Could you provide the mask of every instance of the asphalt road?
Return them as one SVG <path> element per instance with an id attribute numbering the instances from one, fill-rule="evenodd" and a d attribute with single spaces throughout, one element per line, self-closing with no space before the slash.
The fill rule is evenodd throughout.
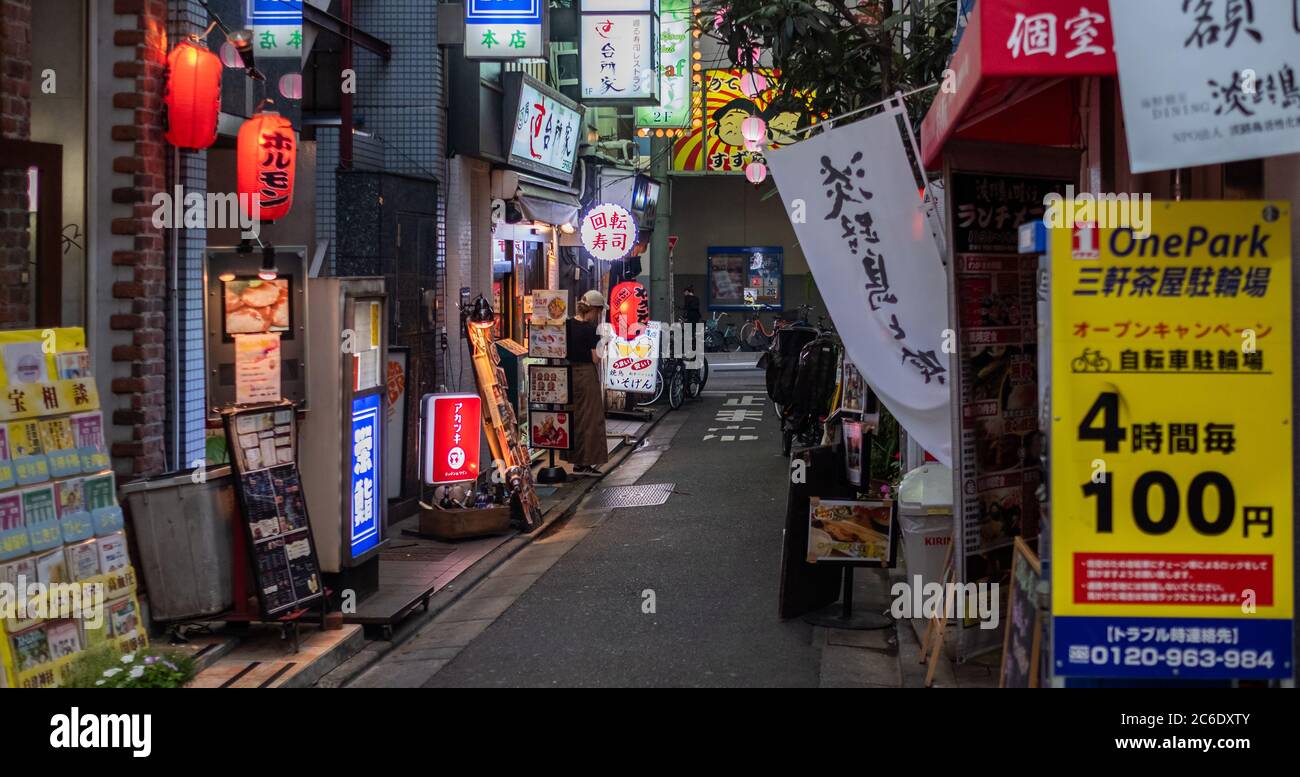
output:
<path id="1" fill-rule="evenodd" d="M 809 686 L 818 685 L 820 650 L 811 644 L 811 628 L 800 621 L 783 622 L 776 616 L 787 465 L 780 453 L 774 411 L 761 386 L 761 372 L 716 371 L 705 392 L 743 392 L 710 394 L 675 411 L 660 426 L 666 430 L 681 422 L 677 433 L 651 439 L 662 451 L 636 483 L 676 483 L 676 491 L 664 506 L 578 512 L 567 531 L 580 538 L 485 629 L 432 676 L 426 687 L 487 686 Z M 731 414 L 738 410 L 749 412 L 736 423 Z M 649 462 L 653 452 L 633 456 Z"/>

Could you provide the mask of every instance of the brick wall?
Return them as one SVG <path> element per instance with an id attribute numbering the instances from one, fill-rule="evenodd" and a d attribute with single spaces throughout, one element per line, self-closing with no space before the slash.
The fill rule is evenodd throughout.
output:
<path id="1" fill-rule="evenodd" d="M 27 211 L 27 176 L 22 170 L 0 170 L 0 329 L 30 326 L 33 319 L 31 300 L 32 284 L 23 278 L 28 270 L 30 233 Z M 30 140 L 31 94 L 31 0 L 0 0 L 0 138 L 19 140 Z"/>
<path id="2" fill-rule="evenodd" d="M 112 73 L 119 88 L 113 95 L 114 108 L 130 112 L 131 121 L 111 126 L 114 181 L 111 233 L 128 238 L 129 248 L 112 251 L 111 262 L 118 270 L 111 291 L 118 304 L 109 322 L 112 329 L 130 333 L 130 344 L 113 346 L 112 357 L 117 367 L 110 389 L 119 400 L 110 420 L 117 428 L 112 446 L 115 468 L 121 475 L 157 475 L 166 470 L 164 438 L 165 410 L 166 270 L 163 234 L 152 225 L 153 196 L 166 188 L 166 154 L 163 136 L 163 94 L 167 45 L 167 8 L 165 0 L 113 0 L 115 60 Z"/>

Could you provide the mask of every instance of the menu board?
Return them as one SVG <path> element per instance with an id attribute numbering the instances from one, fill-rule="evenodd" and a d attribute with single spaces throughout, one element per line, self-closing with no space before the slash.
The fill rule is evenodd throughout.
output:
<path id="1" fill-rule="evenodd" d="M 1040 685 L 1043 612 L 1039 605 L 1039 589 L 1042 583 L 1042 573 L 1039 559 L 1023 540 L 1015 538 L 1008 612 L 1004 637 L 999 687 L 1034 688 Z"/>
<path id="2" fill-rule="evenodd" d="M 810 563 L 825 562 L 849 562 L 855 565 L 882 567 L 890 565 L 893 559 L 894 537 L 891 501 L 860 501 L 836 500 L 811 497 L 809 511 L 809 529 L 806 561 Z"/>
<path id="3" fill-rule="evenodd" d="M 238 477 L 238 488 L 257 592 L 264 616 L 272 616 L 321 598 L 324 592 L 296 457 L 296 428 L 292 404 L 283 403 L 276 406 L 228 412 L 225 417 L 232 462 Z"/>
<path id="4" fill-rule="evenodd" d="M 530 413 L 530 445 L 535 448 L 561 450 L 569 450 L 572 445 L 572 414 L 564 411 L 551 411 L 535 410 Z"/>
<path id="5" fill-rule="evenodd" d="M 553 405 L 562 405 L 570 403 L 570 374 L 568 366 L 557 366 L 533 364 L 528 366 L 528 386 L 529 400 L 530 404 Z"/>

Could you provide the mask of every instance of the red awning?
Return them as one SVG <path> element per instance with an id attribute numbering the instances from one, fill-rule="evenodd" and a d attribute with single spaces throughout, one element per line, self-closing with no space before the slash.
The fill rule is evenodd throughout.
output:
<path id="1" fill-rule="evenodd" d="M 939 168 L 943 146 L 952 137 L 1040 145 L 1068 145 L 1076 136 L 1076 116 L 1073 78 L 1080 76 L 1115 76 L 1116 70 L 1108 0 L 978 0 L 970 15 L 959 46 L 949 66 L 953 73 L 950 90 L 941 89 L 922 123 L 920 140 L 924 165 L 929 169 Z M 1020 107 L 1012 114 L 1003 112 L 1013 105 Z"/>

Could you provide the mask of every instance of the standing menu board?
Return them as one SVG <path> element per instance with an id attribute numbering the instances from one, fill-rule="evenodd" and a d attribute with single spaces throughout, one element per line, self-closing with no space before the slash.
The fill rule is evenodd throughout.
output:
<path id="1" fill-rule="evenodd" d="M 238 489 L 254 579 L 264 617 L 279 615 L 323 597 L 324 591 L 296 457 L 297 433 L 292 403 L 285 402 L 247 410 L 228 411 L 224 417 L 232 464 L 237 475 Z"/>
<path id="2" fill-rule="evenodd" d="M 1040 688 L 1043 619 L 1044 614 L 1039 602 L 1039 590 L 1043 581 L 1040 559 L 1021 538 L 1017 537 L 1013 545 L 1012 573 L 999 682 L 999 687 Z"/>

